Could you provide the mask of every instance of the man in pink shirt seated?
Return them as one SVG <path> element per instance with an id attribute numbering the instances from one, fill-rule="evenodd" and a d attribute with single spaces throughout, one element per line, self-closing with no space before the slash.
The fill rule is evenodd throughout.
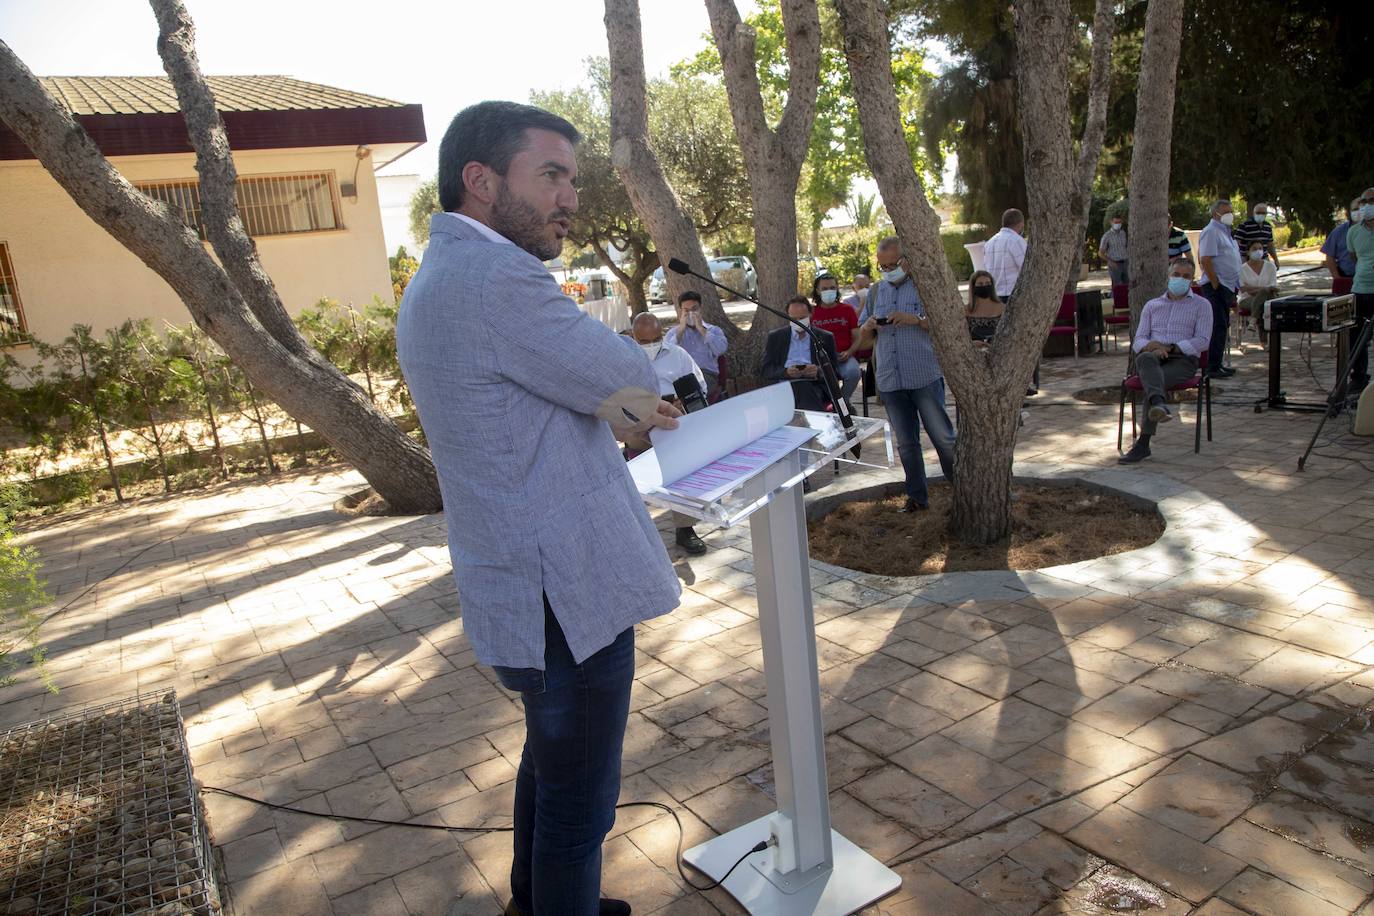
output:
<path id="1" fill-rule="evenodd" d="M 1190 260 L 1180 259 L 1170 266 L 1167 294 L 1146 302 L 1132 347 L 1136 353 L 1135 368 L 1142 384 L 1145 415 L 1140 434 L 1129 451 L 1118 459 L 1120 464 L 1135 464 L 1150 456 L 1150 440 L 1159 423 L 1171 420 L 1173 416 L 1166 403 L 1166 390 L 1191 378 L 1198 373 L 1200 355 L 1207 350 L 1212 329 L 1212 313 L 1209 301 L 1191 291 L 1194 268 Z"/>

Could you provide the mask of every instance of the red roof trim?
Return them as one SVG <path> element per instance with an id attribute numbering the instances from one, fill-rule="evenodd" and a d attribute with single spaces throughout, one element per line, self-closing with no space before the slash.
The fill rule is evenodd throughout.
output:
<path id="1" fill-rule="evenodd" d="M 427 140 L 421 105 L 410 105 L 380 108 L 268 111 L 234 111 L 221 113 L 233 150 L 275 149 L 393 143 L 419 143 Z M 105 156 L 119 156 L 193 152 L 181 113 L 122 115 L 77 115 L 76 120 L 87 130 Z M 0 122 L 0 160 L 34 159 L 28 149 L 7 126 Z"/>

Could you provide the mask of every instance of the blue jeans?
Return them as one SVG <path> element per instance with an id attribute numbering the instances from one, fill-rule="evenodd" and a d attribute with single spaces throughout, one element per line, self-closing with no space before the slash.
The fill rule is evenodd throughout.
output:
<path id="1" fill-rule="evenodd" d="M 852 357 L 841 362 L 835 368 L 841 384 L 841 394 L 846 400 L 850 399 L 860 383 L 862 370 L 857 359 Z"/>
<path id="2" fill-rule="evenodd" d="M 599 912 L 602 842 L 614 823 L 620 785 L 622 749 L 634 672 L 634 629 L 623 631 L 615 641 L 577 665 L 545 598 L 545 669 L 494 667 L 501 684 L 522 694 L 527 735 L 516 781 L 514 807 L 514 851 L 511 874 L 512 900 L 525 916 L 590 916 Z"/>
<path id="3" fill-rule="evenodd" d="M 943 378 L 921 388 L 882 391 L 882 398 L 894 435 L 905 474 L 907 497 L 921 505 L 928 505 L 928 489 L 919 431 L 923 424 L 936 451 L 945 477 L 952 482 L 954 474 L 955 444 L 955 430 L 945 410 L 945 388 Z"/>
<path id="4" fill-rule="evenodd" d="M 1212 372 L 1222 367 L 1222 361 L 1227 348 L 1227 336 L 1231 311 L 1236 302 L 1236 292 L 1225 287 L 1215 288 L 1208 282 L 1204 282 L 1201 288 L 1204 295 L 1211 303 L 1213 322 L 1209 346 L 1207 370 Z"/>

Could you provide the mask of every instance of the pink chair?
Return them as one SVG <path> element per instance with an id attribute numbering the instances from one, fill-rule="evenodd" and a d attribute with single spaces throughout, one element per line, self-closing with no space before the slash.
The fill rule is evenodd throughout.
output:
<path id="1" fill-rule="evenodd" d="M 1168 388 L 1169 391 L 1197 390 L 1197 418 L 1195 432 L 1195 453 L 1200 453 L 1200 449 L 1203 415 L 1205 410 L 1208 442 L 1212 441 L 1211 394 L 1210 380 L 1207 374 L 1208 351 L 1204 348 L 1200 354 L 1198 371 L 1193 377 Z M 1136 405 L 1136 395 L 1144 392 L 1143 384 L 1137 374 L 1131 374 L 1122 380 L 1120 391 L 1118 431 L 1118 452 L 1122 451 L 1124 419 L 1124 410 L 1128 392 L 1131 392 L 1132 420 L 1132 438 L 1135 439 L 1137 428 Z"/>
<path id="2" fill-rule="evenodd" d="M 1076 355 L 1077 313 L 1077 299 L 1073 293 L 1064 293 L 1061 299 L 1061 304 L 1041 354 L 1046 357 L 1065 355 Z M 1067 350 L 1061 341 L 1067 341 Z"/>
<path id="3" fill-rule="evenodd" d="M 1129 286 L 1122 284 L 1115 284 L 1111 287 L 1112 297 L 1112 311 L 1104 316 L 1104 324 L 1111 335 L 1115 347 L 1117 340 L 1117 332 L 1119 328 L 1129 331 L 1130 316 L 1129 295 Z"/>

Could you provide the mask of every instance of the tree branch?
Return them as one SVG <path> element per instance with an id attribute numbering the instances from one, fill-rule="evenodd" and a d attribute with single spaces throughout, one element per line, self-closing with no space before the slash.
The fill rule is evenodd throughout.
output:
<path id="1" fill-rule="evenodd" d="M 1080 203 L 1081 223 L 1080 235 L 1085 231 L 1091 200 L 1091 192 L 1105 134 L 1110 84 L 1110 62 L 1115 21 L 1113 0 L 1097 0 L 1092 30 L 1091 64 L 1088 94 L 1088 109 L 1078 157 L 1078 184 L 1082 199 Z"/>
<path id="2" fill-rule="evenodd" d="M 199 67 L 194 44 L 194 26 L 181 0 L 150 0 L 160 29 L 157 45 L 164 67 L 174 87 L 196 157 L 201 192 L 202 214 L 208 237 L 220 261 L 262 326 L 286 349 L 306 361 L 317 363 L 323 359 L 311 348 L 293 324 L 241 220 L 235 195 L 237 176 L 226 131 L 211 91 Z"/>

